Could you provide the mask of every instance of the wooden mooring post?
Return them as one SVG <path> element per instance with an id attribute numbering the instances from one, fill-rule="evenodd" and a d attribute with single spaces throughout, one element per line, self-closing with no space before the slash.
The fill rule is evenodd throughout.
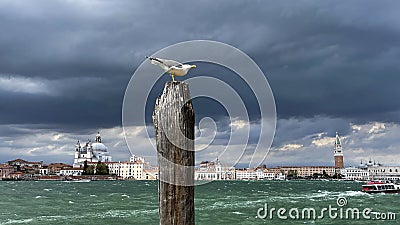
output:
<path id="1" fill-rule="evenodd" d="M 159 196 L 159 213 L 160 225 L 192 225 L 195 223 L 194 206 L 194 130 L 194 111 L 192 106 L 188 84 L 184 82 L 167 82 L 162 94 L 156 101 L 153 117 L 156 139 L 158 156 L 159 178 L 158 192 Z"/>

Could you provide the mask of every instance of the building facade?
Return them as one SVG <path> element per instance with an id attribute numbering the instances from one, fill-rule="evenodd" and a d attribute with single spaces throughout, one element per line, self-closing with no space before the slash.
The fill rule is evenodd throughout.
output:
<path id="1" fill-rule="evenodd" d="M 400 166 L 386 166 L 379 163 L 376 163 L 371 160 L 370 160 L 366 163 L 361 162 L 357 167 L 348 167 L 342 170 L 343 178 L 347 180 L 389 180 L 396 181 L 400 180 Z"/>
<path id="2" fill-rule="evenodd" d="M 248 168 L 249 169 L 238 169 L 235 171 L 236 175 L 236 179 L 239 180 L 257 180 L 260 174 L 257 174 L 256 170 Z"/>
<path id="3" fill-rule="evenodd" d="M 400 166 L 387 166 L 380 165 L 376 166 L 368 167 L 369 179 L 370 180 L 390 180 L 394 181 L 395 180 L 400 180 Z"/>
<path id="4" fill-rule="evenodd" d="M 204 161 L 200 163 L 199 167 L 195 168 L 195 180 L 230 180 L 235 179 L 235 168 L 233 167 L 229 167 L 221 164 L 218 158 L 215 162 L 211 161 Z"/>
<path id="5" fill-rule="evenodd" d="M 332 166 L 278 166 L 280 167 L 268 168 L 267 171 L 271 173 L 278 174 L 280 173 L 286 176 L 309 177 L 313 177 L 315 175 L 322 175 L 327 174 L 325 175 L 331 176 L 335 175 L 335 168 Z"/>
<path id="6" fill-rule="evenodd" d="M 70 168 L 68 169 L 62 169 L 60 170 L 58 175 L 63 176 L 81 176 L 83 173 L 83 169 L 79 168 Z"/>
<path id="7" fill-rule="evenodd" d="M 144 180 L 147 178 L 145 177 L 150 177 L 150 175 L 149 170 L 147 176 L 144 172 L 145 163 L 143 157 L 136 157 L 134 154 L 130 159 L 129 161 L 123 162 L 106 162 L 105 164 L 107 165 L 109 169 L 109 173 L 112 174 L 116 175 L 124 179 Z M 157 170 L 157 175 L 153 174 L 158 178 L 158 172 Z"/>
<path id="8" fill-rule="evenodd" d="M 158 167 L 147 167 L 147 169 L 145 165 L 145 168 L 143 172 L 144 176 L 144 179 L 147 180 L 158 180 L 159 176 L 159 171 Z"/>
<path id="9" fill-rule="evenodd" d="M 10 174 L 14 172 L 14 167 L 9 165 L 5 163 L 0 165 L 0 180 L 5 179 L 6 179 L 10 178 Z"/>
<path id="10" fill-rule="evenodd" d="M 346 180 L 357 180 L 361 181 L 365 180 L 369 180 L 370 177 L 369 172 L 367 168 L 348 167 L 344 169 L 343 169 L 341 173 L 342 174 L 342 178 Z"/>
<path id="11" fill-rule="evenodd" d="M 43 162 L 32 162 L 21 159 L 16 159 L 14 160 L 8 161 L 7 164 L 13 167 L 15 172 L 16 171 L 21 172 L 30 176 L 34 174 L 38 174 L 40 169 L 43 165 Z"/>

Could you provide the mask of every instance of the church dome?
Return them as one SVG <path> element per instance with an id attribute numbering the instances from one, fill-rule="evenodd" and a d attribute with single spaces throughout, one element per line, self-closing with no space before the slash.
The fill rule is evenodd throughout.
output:
<path id="1" fill-rule="evenodd" d="M 107 147 L 102 143 L 93 143 L 92 146 L 93 151 L 102 151 L 106 152 L 107 151 Z"/>

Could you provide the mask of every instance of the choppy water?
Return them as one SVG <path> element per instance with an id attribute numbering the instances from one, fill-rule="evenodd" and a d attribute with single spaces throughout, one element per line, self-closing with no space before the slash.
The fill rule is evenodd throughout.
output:
<path id="1" fill-rule="evenodd" d="M 196 224 L 203 224 L 207 225 L 220 224 L 250 225 L 257 224 L 376 224 L 400 224 L 399 205 L 400 194 L 379 194 L 371 195 L 360 192 L 361 184 L 356 182 L 322 181 L 225 181 L 223 182 L 215 182 L 195 187 Z M 0 224 L 39 224 L 43 225 L 72 224 L 158 224 L 158 208 L 157 181 L 98 181 L 85 183 L 52 181 L 16 182 L 5 181 L 0 183 Z M 268 217 L 264 219 L 257 218 L 257 210 L 267 202 L 269 208 L 279 208 L 284 207 L 288 211 L 292 208 L 302 209 L 308 207 L 314 207 L 319 214 L 319 210 L 330 205 L 338 208 L 337 201 L 338 196 L 346 198 L 348 204 L 341 208 L 356 207 L 361 210 L 368 207 L 377 212 L 396 212 L 396 219 L 392 220 L 340 219 L 330 219 L 327 213 L 323 219 L 279 219 L 275 213 L 272 220 Z"/>

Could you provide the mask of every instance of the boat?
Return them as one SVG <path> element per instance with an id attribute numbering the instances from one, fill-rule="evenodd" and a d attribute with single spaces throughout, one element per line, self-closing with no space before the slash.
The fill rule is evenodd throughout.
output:
<path id="1" fill-rule="evenodd" d="M 399 184 L 383 182 L 384 181 L 370 181 L 366 183 L 368 184 L 362 185 L 362 191 L 368 193 L 400 193 L 400 186 Z"/>

